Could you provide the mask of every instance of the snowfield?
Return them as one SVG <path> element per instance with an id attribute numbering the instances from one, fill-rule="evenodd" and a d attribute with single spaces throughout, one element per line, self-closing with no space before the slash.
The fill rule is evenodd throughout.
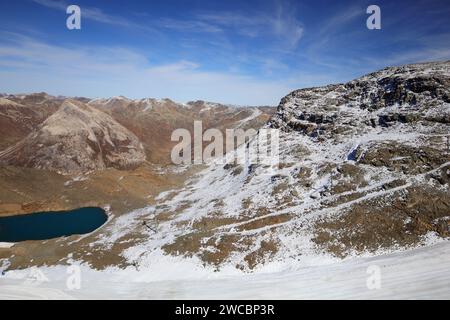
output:
<path id="1" fill-rule="evenodd" d="M 67 290 L 66 283 L 68 275 L 65 266 L 38 268 L 49 281 L 39 282 L 32 278 L 37 273 L 31 270 L 11 271 L 0 277 L 0 299 L 450 299 L 450 242 L 446 241 L 430 246 L 407 251 L 374 257 L 354 258 L 341 262 L 295 269 L 293 264 L 290 269 L 278 272 L 263 271 L 252 274 L 235 274 L 225 271 L 215 273 L 209 270 L 194 269 L 186 262 L 178 264 L 172 261 L 165 265 L 161 263 L 157 270 L 152 269 L 136 271 L 128 269 L 124 270 L 95 271 L 81 265 L 81 289 Z M 369 289 L 367 285 L 373 275 L 373 267 L 380 272 L 380 288 Z M 166 278 L 175 272 L 184 279 L 157 281 L 157 276 L 166 274 Z"/>

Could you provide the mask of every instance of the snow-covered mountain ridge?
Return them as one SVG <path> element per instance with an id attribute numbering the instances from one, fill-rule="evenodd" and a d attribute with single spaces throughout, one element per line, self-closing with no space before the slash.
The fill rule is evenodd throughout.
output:
<path id="1" fill-rule="evenodd" d="M 447 143 L 450 132 L 450 62 L 411 65 L 385 69 L 344 84 L 295 91 L 282 99 L 276 114 L 269 123 L 270 127 L 280 128 L 280 167 L 275 175 L 267 175 L 264 166 L 220 165 L 212 164 L 182 189 L 160 195 L 158 205 L 133 212 L 112 222 L 95 245 L 108 246 L 114 241 L 131 233 L 138 233 L 143 236 L 140 240 L 124 249 L 122 254 L 128 262 L 141 267 L 150 266 L 153 257 L 162 253 L 197 258 L 220 269 L 226 265 L 245 270 L 258 268 L 269 263 L 292 261 L 299 264 L 313 264 L 322 256 L 341 258 L 356 254 L 364 255 L 406 249 L 449 237 L 450 197 L 450 154 Z"/>

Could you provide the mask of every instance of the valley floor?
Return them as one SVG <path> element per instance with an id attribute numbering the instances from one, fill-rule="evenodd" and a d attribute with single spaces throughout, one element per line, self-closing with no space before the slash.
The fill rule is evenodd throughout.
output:
<path id="1" fill-rule="evenodd" d="M 82 267 L 81 289 L 69 291 L 66 287 L 67 275 L 66 268 L 59 266 L 39 269 L 49 280 L 44 282 L 38 282 L 25 275 L 31 270 L 7 272 L 4 276 L 0 276 L 0 299 L 450 299 L 450 242 L 446 241 L 434 245 L 407 251 L 367 258 L 353 258 L 340 262 L 278 272 L 232 275 L 225 272 L 205 273 L 201 276 L 186 275 L 186 279 L 154 281 L 156 275 L 145 278 L 146 269 L 134 272 L 124 272 L 95 271 Z M 372 270 L 380 270 L 380 289 L 368 289 L 367 281 L 373 278 Z M 176 271 L 178 265 L 174 263 L 172 271 Z"/>

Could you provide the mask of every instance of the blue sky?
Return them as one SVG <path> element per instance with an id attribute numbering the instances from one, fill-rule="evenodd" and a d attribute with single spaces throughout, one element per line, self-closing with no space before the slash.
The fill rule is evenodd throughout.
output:
<path id="1" fill-rule="evenodd" d="M 122 95 L 134 98 L 152 97 L 159 98 L 167 97 L 182 102 L 199 99 L 243 105 L 276 105 L 282 97 L 294 89 L 346 81 L 387 66 L 416 62 L 450 59 L 450 1 L 427 0 L 421 1 L 299 1 L 277 0 L 255 1 L 174 0 L 156 1 L 71 0 L 71 2 L 52 0 L 0 0 L 0 92 L 13 93 L 44 91 L 56 95 L 102 97 Z M 366 25 L 366 8 L 373 3 L 381 7 L 382 30 L 367 30 Z M 65 9 L 71 3 L 81 7 L 81 30 L 67 30 Z"/>

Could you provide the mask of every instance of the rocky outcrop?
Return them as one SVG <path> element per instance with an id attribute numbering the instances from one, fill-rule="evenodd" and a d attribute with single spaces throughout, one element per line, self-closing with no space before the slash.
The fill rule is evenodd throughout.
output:
<path id="1" fill-rule="evenodd" d="M 291 93 L 281 100 L 277 114 L 270 123 L 273 127 L 304 132 L 311 136 L 319 136 L 325 134 L 327 138 L 336 138 L 342 134 L 347 135 L 369 127 L 381 126 L 386 127 L 401 123 L 415 123 L 420 121 L 424 124 L 437 122 L 450 124 L 450 111 L 448 106 L 450 95 L 450 79 L 449 62 L 443 63 L 430 63 L 409 65 L 384 69 L 349 82 L 345 84 L 331 85 L 325 87 L 301 89 Z"/>
<path id="2" fill-rule="evenodd" d="M 24 139 L 0 153 L 0 162 L 4 164 L 42 169 L 53 170 L 63 173 L 76 173 L 104 169 L 108 167 L 113 167 L 119 169 L 130 169 L 139 165 L 146 159 L 142 144 L 136 136 L 108 115 L 76 100 L 64 100 L 58 111 L 54 113 Z"/>

